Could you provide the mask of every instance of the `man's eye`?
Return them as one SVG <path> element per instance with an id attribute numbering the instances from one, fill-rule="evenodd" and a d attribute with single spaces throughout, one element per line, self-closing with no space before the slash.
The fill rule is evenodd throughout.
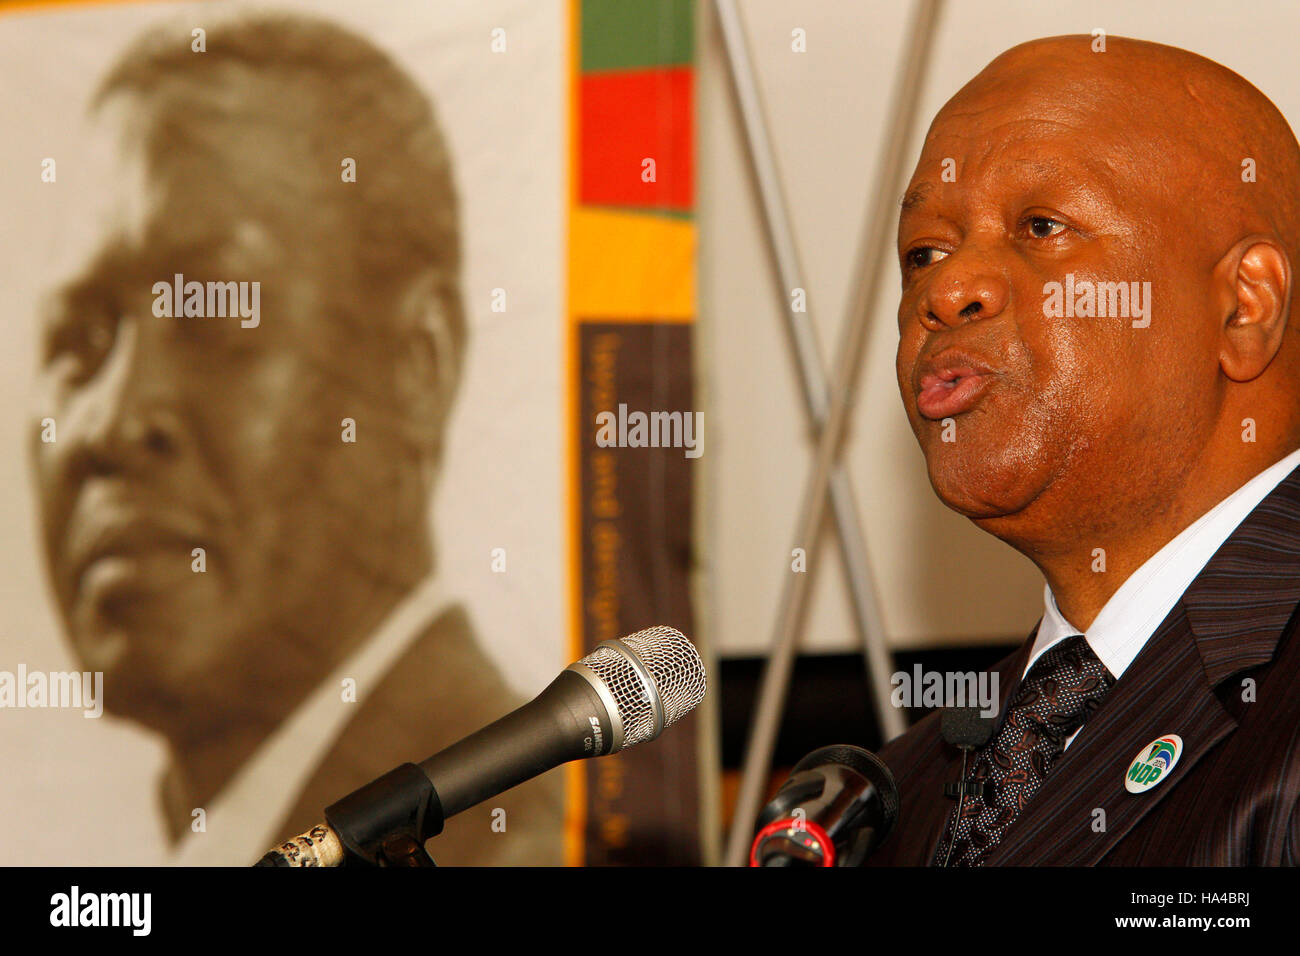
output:
<path id="1" fill-rule="evenodd" d="M 1065 229 L 1065 225 L 1059 221 L 1046 217 L 1037 216 L 1027 219 L 1028 230 L 1034 238 L 1043 239 L 1050 238 L 1058 234 Z"/>
<path id="2" fill-rule="evenodd" d="M 905 256 L 906 265 L 908 269 L 914 269 L 923 268 L 932 264 L 947 256 L 947 253 L 933 247 L 918 247 L 908 251 Z"/>
<path id="3" fill-rule="evenodd" d="M 97 369 L 111 350 L 115 340 L 114 323 L 105 315 L 79 318 L 61 323 L 54 329 L 47 343 L 46 363 L 69 362 L 73 378 L 80 380 L 87 377 Z"/>

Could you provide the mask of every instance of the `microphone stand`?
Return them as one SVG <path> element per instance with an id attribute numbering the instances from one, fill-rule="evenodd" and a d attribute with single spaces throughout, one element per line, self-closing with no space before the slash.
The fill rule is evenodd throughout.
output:
<path id="1" fill-rule="evenodd" d="M 443 831 L 445 819 L 442 804 L 427 774 L 416 764 L 406 763 L 348 795 L 325 809 L 326 826 L 316 828 L 298 839 L 309 841 L 336 838 L 343 851 L 342 865 L 377 867 L 435 867 L 435 863 L 424 847 L 424 842 Z M 287 857 L 296 858 L 300 852 L 292 842 L 267 853 L 255 866 L 285 866 Z"/>

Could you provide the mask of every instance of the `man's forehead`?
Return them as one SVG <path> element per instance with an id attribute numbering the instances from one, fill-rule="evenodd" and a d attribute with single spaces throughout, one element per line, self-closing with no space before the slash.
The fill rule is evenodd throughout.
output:
<path id="1" fill-rule="evenodd" d="M 1094 98 L 1085 100 L 1062 93 L 1060 97 L 1048 96 L 1041 89 L 1031 93 L 973 99 L 955 98 L 938 113 L 926 135 L 921 155 L 959 156 L 967 160 L 987 155 L 1003 159 L 1019 156 L 1030 158 L 1037 152 L 1063 154 L 1089 149 L 1105 150 L 1150 135 L 1140 116 L 1132 108 L 1110 100 Z"/>
<path id="2" fill-rule="evenodd" d="M 101 250 L 105 237 L 131 231 L 130 223 L 143 224 L 150 218 L 151 186 L 128 115 L 114 107 L 109 114 L 98 112 L 87 117 L 81 131 L 79 163 L 67 173 L 69 189 L 60 193 L 68 199 L 59 216 L 60 236 L 53 272 L 65 277 L 85 267 Z"/>
<path id="3" fill-rule="evenodd" d="M 974 151 L 926 149 L 900 204 L 903 217 L 922 211 L 929 205 L 948 199 L 988 193 L 996 197 L 1011 197 L 1049 188 L 1057 193 L 1118 194 L 1128 192 L 1117 174 L 1124 164 L 1104 152 L 1090 151 L 1068 137 L 1000 141 L 987 150 Z"/>
<path id="4" fill-rule="evenodd" d="M 1070 69 L 1042 70 L 1018 62 L 1017 68 L 998 71 L 992 66 L 957 92 L 937 113 L 926 135 L 926 151 L 940 144 L 947 149 L 987 149 L 1005 141 L 1051 143 L 1065 136 L 1081 146 L 1113 143 L 1140 129 L 1149 134 L 1152 118 L 1140 104 L 1151 91 L 1134 85 L 1133 78 L 1113 70 L 1094 67 L 1095 57 L 1086 71 L 1072 64 Z"/>
<path id="5" fill-rule="evenodd" d="M 284 216 L 269 214 L 267 207 L 250 201 L 246 195 L 215 178 L 207 181 L 208 188 L 198 187 L 193 178 L 170 171 L 145 171 L 131 188 L 123 188 L 99 224 L 101 236 L 135 252 L 155 256 L 206 256 L 213 259 L 217 253 L 240 253 L 242 258 L 256 255 L 258 263 L 269 264 L 270 257 L 284 253 L 288 238 L 280 227 L 287 223 Z"/>
<path id="6" fill-rule="evenodd" d="M 257 196 L 271 192 L 269 178 L 259 178 L 260 159 L 238 151 L 221 150 L 220 143 L 180 141 L 165 150 L 150 145 L 147 126 L 157 120 L 143 115 L 132 98 L 112 97 L 88 119 L 83 160 L 79 165 L 78 214 L 68 219 L 66 251 L 84 264 L 90 246 L 107 241 L 136 248 L 164 243 L 171 248 L 197 248 L 227 241 L 266 252 L 274 251 L 273 232 L 267 225 L 267 209 Z"/>

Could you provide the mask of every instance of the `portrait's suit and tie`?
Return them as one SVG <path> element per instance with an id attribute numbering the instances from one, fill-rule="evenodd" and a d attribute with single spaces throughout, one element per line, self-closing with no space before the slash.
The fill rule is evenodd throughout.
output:
<path id="1" fill-rule="evenodd" d="M 422 759 L 470 735 L 527 702 L 504 681 L 492 660 L 484 653 L 463 607 L 454 604 L 416 635 L 328 748 L 324 758 L 306 774 L 287 817 L 282 822 L 276 843 L 293 838 L 321 821 L 323 808 L 401 764 Z M 548 772 L 447 820 L 441 833 L 428 844 L 428 852 L 441 865 L 559 865 L 563 860 L 564 777 Z"/>
<path id="2" fill-rule="evenodd" d="M 1037 794 L 986 859 L 984 865 L 1145 865 L 1168 866 L 1297 865 L 1300 855 L 1300 634 L 1300 471 L 1293 471 L 1245 520 L 1204 568 L 1052 769 Z M 960 779 L 961 752 L 943 740 L 937 711 L 882 749 L 880 755 L 894 773 L 902 795 L 898 827 L 869 861 L 871 865 L 930 865 L 956 801 L 943 795 L 944 784 Z M 1185 747 L 1169 776 L 1142 794 L 1125 789 L 1125 773 L 1143 745 L 1170 733 L 1181 737 Z M 1016 691 L 1033 635 L 1023 647 L 996 666 L 1003 708 Z"/>

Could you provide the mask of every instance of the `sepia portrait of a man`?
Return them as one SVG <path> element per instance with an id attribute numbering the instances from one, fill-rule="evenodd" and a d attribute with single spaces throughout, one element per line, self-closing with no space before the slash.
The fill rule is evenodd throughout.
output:
<path id="1" fill-rule="evenodd" d="M 88 104 L 95 135 L 77 160 L 95 171 L 99 208 L 84 210 L 95 239 L 41 297 L 38 392 L 29 445 L 48 583 L 68 643 L 83 670 L 103 672 L 105 710 L 162 735 L 168 758 L 156 792 L 170 862 L 240 864 L 319 821 L 325 806 L 403 762 L 422 759 L 523 703 L 485 651 L 466 610 L 440 583 L 427 514 L 443 461 L 446 422 L 456 400 L 467 340 L 457 188 L 446 142 L 428 95 L 388 54 L 353 30 L 301 13 L 246 13 L 204 19 L 204 51 L 195 52 L 190 20 L 165 20 L 136 38 L 99 81 Z M 552 864 L 562 862 L 563 776 L 552 773 L 453 819 L 430 849 L 440 864 Z M 42 436 L 47 418 L 57 425 L 56 441 Z"/>

